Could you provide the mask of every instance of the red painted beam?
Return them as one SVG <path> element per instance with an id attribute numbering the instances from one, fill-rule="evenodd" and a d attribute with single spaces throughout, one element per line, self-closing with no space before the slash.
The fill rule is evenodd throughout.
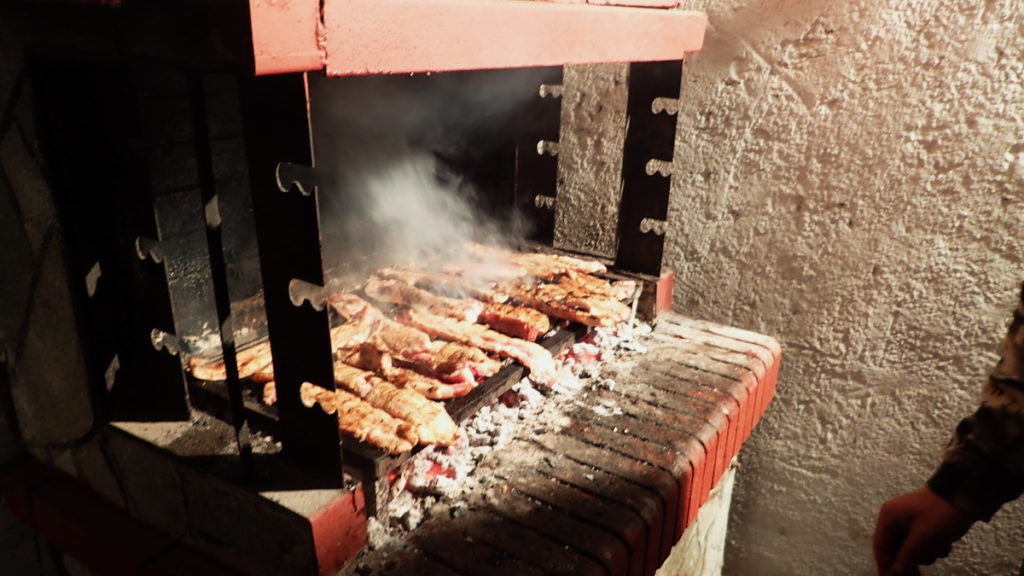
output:
<path id="1" fill-rule="evenodd" d="M 701 12 L 508 0 L 332 0 L 324 5 L 328 75 L 399 73 L 610 62 L 681 60 L 685 53 L 700 50 L 707 18 Z"/>
<path id="2" fill-rule="evenodd" d="M 702 12 L 651 8 L 673 6 L 674 0 L 593 0 L 574 2 L 507 0 L 325 0 L 322 5 L 318 0 L 250 0 L 255 65 L 257 75 L 326 69 L 328 76 L 383 74 L 613 62 L 681 60 L 685 54 L 701 50 L 707 21 Z"/>
<path id="3" fill-rule="evenodd" d="M 581 4 L 608 5 L 648 7 L 667 8 L 675 8 L 679 6 L 680 0 L 537 0 L 558 3 Z"/>
<path id="4" fill-rule="evenodd" d="M 318 30 L 320 19 L 320 5 L 318 0 L 249 0 L 256 76 L 260 75 L 317 70 L 324 67 L 324 57 L 318 41 Z"/>

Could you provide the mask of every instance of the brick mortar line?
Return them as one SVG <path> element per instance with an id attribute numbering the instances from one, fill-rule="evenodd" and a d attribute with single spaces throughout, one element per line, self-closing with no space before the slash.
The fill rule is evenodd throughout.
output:
<path id="1" fill-rule="evenodd" d="M 102 506 L 105 514 L 110 514 L 121 516 L 129 523 L 138 526 L 167 538 L 168 545 L 154 552 L 152 556 L 141 559 L 140 568 L 155 566 L 179 548 L 196 551 L 205 556 L 204 552 L 200 551 L 181 538 L 168 535 L 150 524 L 130 514 L 124 509 L 117 506 L 95 491 L 91 486 L 80 479 L 55 469 L 49 464 L 36 460 L 22 460 L 22 466 L 26 462 L 34 461 L 50 470 L 55 475 L 42 482 L 31 486 L 25 486 L 27 496 L 32 499 L 34 494 L 38 497 L 44 497 L 38 494 L 40 490 L 51 487 L 57 482 L 63 481 L 68 483 L 64 490 L 70 489 L 84 497 L 95 499 L 96 503 Z M 44 537 L 50 536 L 45 529 L 37 524 L 34 518 L 21 518 L 27 523 L 38 533 Z M 212 559 L 206 557 L 205 561 L 210 563 L 217 569 L 224 567 Z M 11 469 L 4 468 L 0 473 Z M 64 572 L 62 576 L 68 573 Z"/>
<path id="2" fill-rule="evenodd" d="M 607 571 L 599 561 L 581 551 L 562 543 L 557 540 L 524 525 L 513 521 L 496 513 L 493 509 L 480 509 L 479 514 L 484 516 L 488 516 L 496 522 L 508 526 L 508 531 L 519 530 L 527 533 L 554 546 L 554 548 L 576 555 L 580 559 L 593 563 L 595 567 L 607 574 Z M 544 566 L 539 566 L 537 562 L 531 562 L 527 559 L 519 558 L 526 564 L 535 567 L 545 572 Z M 493 542 L 489 540 L 495 540 L 492 535 L 488 535 L 487 540 L 492 546 L 498 546 Z M 577 560 L 577 557 L 571 560 Z"/>
<path id="3" fill-rule="evenodd" d="M 657 403 L 638 396 L 630 396 L 624 393 L 618 393 L 614 391 L 608 391 L 608 394 L 614 395 L 623 400 L 632 400 L 632 404 L 636 406 L 636 402 L 642 402 L 667 412 L 684 416 L 695 424 L 701 423 L 716 430 L 721 430 L 708 417 L 686 412 L 678 408 L 661 406 Z M 698 434 L 699 430 L 690 430 L 681 422 L 673 422 L 665 425 L 673 429 L 700 441 Z M 634 414 L 625 410 L 620 407 L 621 415 L 642 422 L 646 421 L 640 415 Z M 653 442 L 657 442 L 657 439 L 649 439 Z M 712 403 L 706 403 L 711 406 L 716 406 Z M 668 446 L 675 451 L 674 446 Z M 701 430 L 705 427 L 701 425 Z"/>
<path id="4" fill-rule="evenodd" d="M 54 240 L 57 235 L 57 226 L 52 221 L 44 233 L 31 275 L 29 285 L 29 294 L 30 301 L 19 326 L 14 345 L 13 356 L 11 364 L 16 368 L 24 352 L 33 313 L 35 306 L 34 302 L 39 283 L 42 276 L 43 262 L 48 251 L 53 249 Z M 0 165 L 0 178 L 13 192 L 6 174 Z M 19 206 L 19 217 L 21 217 Z"/>
<path id="5" fill-rule="evenodd" d="M 26 445 L 22 436 L 18 418 L 17 412 L 14 406 L 13 395 L 11 389 L 12 373 L 13 365 L 6 359 L 0 358 L 0 370 L 3 370 L 3 374 L 0 374 L 0 380 L 4 385 L 0 387 L 0 409 L 8 426 L 10 433 L 19 449 L 23 452 L 26 450 Z M 15 456 L 11 461 L 15 460 L 19 456 Z"/>
<path id="6" fill-rule="evenodd" d="M 662 333 L 652 333 L 652 336 L 657 336 L 663 338 L 674 338 L 681 339 L 685 341 L 694 342 L 701 346 L 715 350 L 720 350 L 732 354 L 742 354 L 754 360 L 762 365 L 766 370 L 770 367 L 760 356 L 747 354 L 747 350 L 738 350 L 727 347 L 721 344 L 699 340 L 695 338 L 690 338 Z M 711 359 L 730 365 L 743 367 L 749 369 L 749 364 L 738 364 L 732 361 L 722 360 L 709 355 Z M 767 351 L 772 358 L 777 362 L 779 358 L 769 350 L 755 343 L 746 343 L 748 344 L 755 345 Z M 724 337 L 715 333 L 705 332 L 720 338 Z M 738 340 L 733 340 L 739 342 Z"/>
<path id="7" fill-rule="evenodd" d="M 634 486 L 645 490 L 659 499 L 662 499 L 661 495 L 651 486 L 643 484 L 616 471 L 609 470 L 597 465 L 589 463 L 575 457 L 570 454 L 560 454 L 567 459 L 580 465 L 594 468 Z M 532 439 L 526 441 L 548 449 L 538 440 Z"/>
<path id="8" fill-rule="evenodd" d="M 607 450 L 625 458 L 641 464 L 653 470 L 659 470 L 668 474 L 678 484 L 678 479 L 673 471 L 656 463 L 653 463 L 616 449 L 611 446 L 596 443 L 581 437 L 570 436 L 575 440 L 601 450 Z"/>
<path id="9" fill-rule="evenodd" d="M 513 480 L 509 486 L 521 495 L 533 501 L 550 509 L 556 513 L 560 513 L 599 532 L 609 535 L 612 539 L 622 545 L 626 553 L 626 568 L 629 569 L 637 552 L 634 543 L 630 541 L 627 534 L 619 532 L 620 526 L 613 527 L 601 523 L 597 515 L 589 518 L 572 503 L 561 501 L 556 497 L 545 494 L 539 489 L 535 489 L 534 492 L 541 492 L 541 497 L 526 491 L 531 487 L 525 482 L 519 481 L 517 486 Z M 555 479 L 555 484 L 561 484 L 571 489 L 576 489 Z M 537 473 L 542 479 L 544 475 Z"/>
<path id="10" fill-rule="evenodd" d="M 633 504 L 602 493 L 595 489 L 566 480 L 554 474 L 555 470 L 548 472 L 540 470 L 535 467 L 533 471 L 550 477 L 553 483 L 559 484 L 586 494 L 592 498 L 618 507 L 638 519 L 645 530 L 646 534 L 645 540 L 642 544 L 645 548 L 649 541 L 654 540 L 652 532 L 656 529 L 649 521 L 644 512 L 639 506 Z M 597 469 L 596 470 L 603 472 L 603 470 Z"/>
<path id="11" fill-rule="evenodd" d="M 471 575 L 453 565 L 446 559 L 444 557 L 422 545 L 417 545 L 417 550 L 425 557 L 440 565 L 454 573 L 464 576 L 471 576 Z"/>
<path id="12" fill-rule="evenodd" d="M 24 353 L 35 307 L 34 302 L 41 278 L 45 259 L 50 250 L 60 250 L 59 232 L 60 228 L 56 221 L 51 221 L 44 232 L 35 259 L 28 290 L 30 301 L 19 324 L 11 352 L 5 363 L 10 377 L 20 368 L 20 361 Z M 8 385 L 8 392 L 2 400 L 10 402 L 11 406 L 9 411 L 14 428 L 14 433 L 19 444 L 31 452 L 39 449 L 50 450 L 55 449 L 60 450 L 75 449 L 84 445 L 96 436 L 101 425 L 94 416 L 92 426 L 82 436 L 64 442 L 54 443 L 35 443 L 27 442 L 22 438 L 18 424 L 17 413 L 13 408 L 13 396 Z M 13 125 L 13 113 L 20 97 L 13 96 L 9 106 L 0 119 L 0 141 Z M 0 181 L 14 194 L 14 187 L 7 173 L 0 163 Z M 21 204 L 13 197 L 13 203 L 19 222 L 24 222 Z M 18 135 L 22 140 L 23 145 L 38 166 L 38 162 L 19 129 Z M 16 84 L 15 90 L 20 90 L 25 77 L 23 69 Z M 58 255 L 63 259 L 63 254 Z"/>
<path id="13" fill-rule="evenodd" d="M 680 376 L 675 373 L 666 372 L 664 368 L 655 368 L 651 367 L 650 371 L 655 374 L 663 376 L 670 376 L 677 379 L 691 384 L 702 389 L 711 391 L 726 395 L 733 399 L 742 410 L 743 407 L 746 402 L 738 398 L 729 390 L 724 390 L 715 386 L 688 376 Z M 678 390 L 667 388 L 650 383 L 645 383 L 649 387 L 670 394 L 677 396 L 681 395 Z M 694 399 L 707 404 L 719 405 L 719 403 L 699 398 Z M 743 380 L 730 380 L 733 385 L 737 384 L 742 384 Z M 704 371 L 707 373 L 714 375 L 716 374 Z M 761 380 L 757 380 L 760 386 Z M 688 395 L 685 399 L 690 399 Z"/>
<path id="14" fill-rule="evenodd" d="M 552 465 L 552 471 L 543 470 L 534 464 L 529 467 L 534 471 L 541 474 L 551 476 L 553 481 L 567 485 L 598 499 L 620 505 L 631 511 L 637 515 L 650 532 L 652 528 L 645 517 L 642 511 L 632 504 L 616 499 L 588 486 L 582 486 L 568 480 L 564 480 L 555 476 L 553 472 L 559 468 Z M 599 466 L 579 461 L 566 454 L 557 452 L 534 440 L 521 440 L 526 444 L 531 444 L 557 457 L 561 457 L 582 467 L 590 468 L 634 486 L 646 492 L 651 496 L 660 500 L 660 496 L 653 490 L 612 473 Z"/>
<path id="15" fill-rule="evenodd" d="M 603 572 L 607 575 L 611 576 L 609 568 L 601 558 L 588 549 L 581 549 L 568 542 L 568 539 L 559 539 L 544 532 L 539 531 L 536 527 L 502 513 L 491 503 L 488 508 L 484 508 L 483 512 L 491 515 L 501 520 L 548 541 L 562 547 L 578 555 L 591 561 Z"/>
<path id="16" fill-rule="evenodd" d="M 21 91 L 27 77 L 27 73 L 24 65 L 18 72 L 11 90 L 6 100 L 6 104 L 3 111 L 0 115 L 0 141 L 5 136 L 14 120 L 14 112 L 17 106 L 20 102 Z"/>

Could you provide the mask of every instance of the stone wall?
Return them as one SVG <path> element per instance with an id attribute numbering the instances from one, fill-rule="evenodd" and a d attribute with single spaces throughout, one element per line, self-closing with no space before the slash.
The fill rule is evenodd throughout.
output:
<path id="1" fill-rule="evenodd" d="M 29 82 L 24 70 L 23 47 L 26 40 L 24 16 L 14 3 L 3 3 L 0 7 L 0 247 L 0 269 L 5 271 L 0 287 L 0 466 L 8 465 L 24 454 L 22 439 L 40 440 L 39 430 L 30 428 L 27 434 L 14 409 L 15 400 L 37 392 L 25 384 L 33 370 L 24 368 L 27 358 L 45 353 L 41 341 L 62 336 L 41 331 L 40 324 L 68 310 L 59 303 L 48 303 L 39 295 L 62 291 L 61 260 L 48 192 L 39 172 L 38 153 L 34 146 L 29 99 Z M 69 569 L 62 554 L 5 506 L 0 506 L 0 575 L 26 575 L 55 576 L 67 574 Z M 59 363 L 74 379 L 81 376 L 77 345 L 72 344 L 66 362 Z M 68 430 L 68 439 L 80 438 L 83 428 Z M 47 379 L 38 391 L 44 393 L 53 380 Z M 75 423 L 89 429 L 88 417 Z"/>
<path id="2" fill-rule="evenodd" d="M 687 5 L 709 13 L 710 27 L 704 50 L 689 60 L 680 117 L 666 265 L 677 271 L 677 311 L 778 336 L 785 347 L 777 399 L 743 453 L 732 515 L 725 573 L 746 576 L 766 575 L 873 574 L 870 539 L 877 507 L 887 498 L 920 485 L 929 475 L 957 420 L 973 410 L 1024 272 L 1024 49 L 1024 4 L 1009 2 L 854 0 L 849 2 L 702 0 Z M 931 574 L 1015 574 L 1024 553 L 1024 509 L 1018 502 L 974 530 Z"/>
<path id="3" fill-rule="evenodd" d="M 782 340 L 784 352 L 777 398 L 742 454 L 732 515 L 725 574 L 746 575 L 873 574 L 870 540 L 877 508 L 885 499 L 924 483 L 958 419 L 973 411 L 1024 273 L 1024 138 L 1024 7 L 1018 3 L 853 0 L 848 2 L 695 0 L 684 7 L 707 11 L 710 23 L 703 51 L 689 58 L 682 89 L 665 266 L 677 272 L 675 308 L 684 314 L 766 333 Z M 1024 552 L 1024 506 L 1014 502 L 990 524 L 977 526 L 933 574 L 1015 574 Z M 563 132 L 621 122 L 616 103 L 622 100 L 621 66 L 591 66 L 566 75 L 581 83 L 563 109 Z M 559 206 L 579 205 L 581 199 L 564 198 L 608 182 L 608 173 L 573 179 L 559 190 Z M 587 143 L 589 134 L 575 134 L 563 142 L 560 162 L 577 153 L 572 143 Z M 594 166 L 613 166 L 612 157 Z"/>
<path id="4" fill-rule="evenodd" d="M 114 427 L 97 416 L 101 403 L 94 397 L 72 302 L 72 282 L 88 282 L 69 274 L 62 233 L 47 176 L 47 166 L 36 139 L 32 92 L 34 82 L 24 60 L 29 20 L 17 3 L 1 3 L 0 8 L 0 268 L 5 274 L 0 286 L 0 477 L 6 498 L 11 487 L 32 494 L 32 503 L 45 502 L 43 491 L 77 501 L 72 488 L 99 495 L 104 518 L 78 518 L 74 508 L 55 521 L 33 508 L 27 512 L 0 497 L 0 574 L 88 574 L 88 570 L 41 537 L 22 520 L 27 516 L 40 531 L 64 538 L 98 536 L 112 523 L 135 525 L 158 536 L 160 544 L 149 557 L 137 558 L 148 567 L 172 563 L 185 554 L 211 557 L 252 574 L 313 574 L 317 563 L 308 517 L 338 497 L 340 490 L 320 490 L 317 499 L 307 495 L 297 504 L 286 498 L 277 503 L 249 488 L 241 488 L 200 464 L 171 458 L 169 445 L 154 446 L 161 441 L 187 447 L 199 463 L 220 458 L 235 466 L 238 461 L 228 455 L 235 443 L 229 426 L 196 416 L 181 422 L 166 423 L 151 437 L 149 428 Z M 37 485 L 17 485 L 25 453 L 77 479 L 70 483 L 64 475 Z M 89 561 L 103 563 L 95 555 L 114 543 L 101 540 Z M 103 527 L 89 535 L 89 523 Z M 91 192 L 84 183 L 77 193 Z M 234 167 L 245 167 L 244 157 Z M 229 116 L 225 110 L 216 120 Z"/>

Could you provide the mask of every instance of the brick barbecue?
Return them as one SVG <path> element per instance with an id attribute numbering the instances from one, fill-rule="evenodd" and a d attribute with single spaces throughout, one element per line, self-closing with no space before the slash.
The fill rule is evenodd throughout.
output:
<path id="1" fill-rule="evenodd" d="M 732 461 L 773 395 L 781 354 L 776 341 L 762 335 L 663 313 L 651 335 L 640 339 L 647 351 L 616 360 L 611 387 L 599 385 L 584 389 L 564 411 L 565 423 L 557 432 L 528 425 L 512 442 L 488 455 L 477 467 L 477 473 L 498 479 L 463 497 L 449 514 L 436 514 L 393 547 L 385 547 L 360 559 L 354 571 L 361 574 L 399 574 L 403 573 L 444 574 L 651 574 L 660 566 Z"/>
<path id="2" fill-rule="evenodd" d="M 661 566 L 735 458 L 774 394 L 781 351 L 772 337 L 686 317 L 671 309 L 674 275 L 661 265 L 684 55 L 701 49 L 706 18 L 671 1 L 358 0 L 141 3 L 114 1 L 27 4 L 34 31 L 23 80 L 0 122 L 0 157 L 30 233 L 46 217 L 53 232 L 43 238 L 23 337 L 0 356 L 11 377 L 0 381 L 27 456 L 0 465 L 1 501 L 77 563 L 96 574 L 652 574 Z M 463 399 L 448 401 L 446 409 L 465 429 L 463 444 L 393 456 L 340 434 L 336 417 L 300 403 L 300 384 L 334 389 L 329 311 L 320 304 L 360 256 L 326 262 L 333 225 L 326 191 L 338 185 L 331 175 L 352 167 L 332 154 L 331 106 L 359 94 L 414 94 L 425 100 L 458 85 L 498 85 L 515 106 L 498 134 L 464 131 L 476 144 L 433 150 L 439 160 L 483 193 L 479 201 L 499 217 L 529 221 L 528 247 L 556 253 L 563 66 L 597 62 L 628 62 L 628 98 L 615 248 L 610 254 L 582 254 L 608 264 L 608 278 L 632 280 L 643 288 L 629 301 L 638 319 L 611 332 L 564 324 L 540 343 L 566 358 L 563 379 L 549 388 L 529 383 L 526 369 L 513 362 Z M 254 397 L 233 359 L 252 342 L 270 342 L 279 402 L 270 408 Z M 188 356 L 211 349 L 227 363 L 224 382 L 201 383 L 184 371 Z M 508 419 L 466 470 L 445 467 L 472 448 L 469 438 L 499 412 Z M 55 363 L 39 343 L 57 333 L 67 357 Z"/>

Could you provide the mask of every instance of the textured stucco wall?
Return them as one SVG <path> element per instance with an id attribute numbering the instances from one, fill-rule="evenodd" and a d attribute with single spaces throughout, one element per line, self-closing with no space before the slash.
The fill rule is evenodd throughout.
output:
<path id="1" fill-rule="evenodd" d="M 883 500 L 920 485 L 930 473 L 957 420 L 973 410 L 1024 272 L 1024 48 L 1024 3 L 914 0 L 809 1 L 693 0 L 686 7 L 707 11 L 711 23 L 703 51 L 689 58 L 680 109 L 665 266 L 677 271 L 676 309 L 687 314 L 777 336 L 785 348 L 777 397 L 742 453 L 730 524 L 725 573 L 730 576 L 872 575 L 870 540 L 876 511 Z M 560 164 L 600 154 L 599 117 L 622 128 L 615 104 L 621 100 L 620 66 L 588 66 L 566 75 L 567 85 Z M 931 574 L 1015 574 L 1024 555 L 1024 503 L 1016 502 L 999 513 L 991 524 L 977 526 Z M 615 161 L 605 158 L 574 179 L 563 179 L 558 202 L 566 226 L 604 212 L 569 210 L 587 204 L 577 196 L 606 184 Z"/>
<path id="2" fill-rule="evenodd" d="M 777 398 L 743 453 L 731 520 L 726 575 L 871 574 L 870 536 L 877 507 L 884 499 L 923 483 L 956 421 L 973 409 L 1024 269 L 1024 3 L 922 0 L 780 1 L 720 0 L 690 3 L 709 14 L 710 28 L 703 52 L 691 57 L 684 84 L 665 265 L 678 271 L 676 308 L 687 314 L 764 332 L 779 338 L 785 348 Z M 948 560 L 937 565 L 929 574 L 1014 574 L 1024 554 L 1024 506 L 1016 503 L 973 531 Z"/>

